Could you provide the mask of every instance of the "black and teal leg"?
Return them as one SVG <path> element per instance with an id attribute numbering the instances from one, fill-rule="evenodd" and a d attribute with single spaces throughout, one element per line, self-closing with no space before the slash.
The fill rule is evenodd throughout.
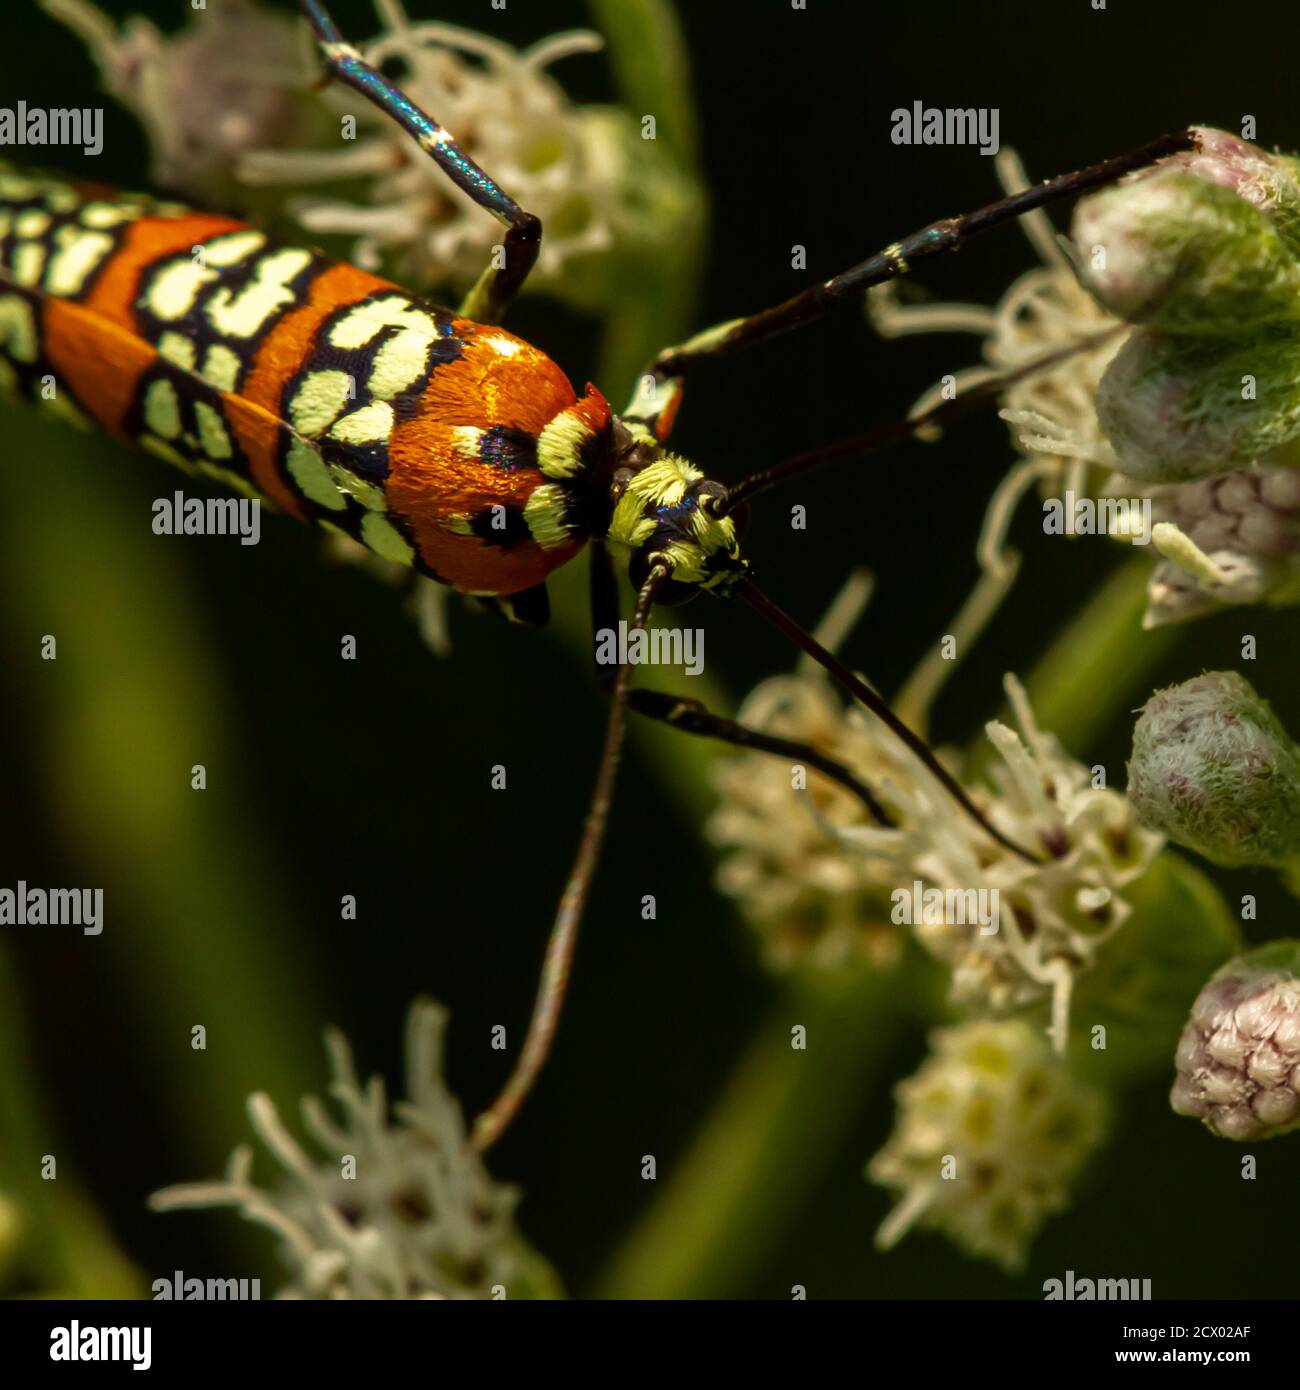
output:
<path id="1" fill-rule="evenodd" d="M 1196 147 L 1196 137 L 1189 130 L 1165 136 L 1136 151 L 1045 182 L 962 216 L 936 221 L 846 271 L 814 286 L 767 310 L 717 325 L 656 356 L 649 374 L 660 381 L 681 376 L 694 367 L 820 319 L 846 299 L 908 272 L 922 261 L 959 249 L 975 235 L 1054 201 L 1096 189 L 1170 155 Z"/>
<path id="2" fill-rule="evenodd" d="M 344 40 L 322 0 L 299 0 L 299 7 L 316 34 L 324 63 L 332 76 L 360 93 L 404 128 L 457 186 L 507 228 L 504 243 L 461 306 L 461 315 L 488 323 L 498 322 L 525 281 L 537 259 L 543 228 L 539 218 L 521 208 L 466 154 L 452 134 L 408 98 Z"/>

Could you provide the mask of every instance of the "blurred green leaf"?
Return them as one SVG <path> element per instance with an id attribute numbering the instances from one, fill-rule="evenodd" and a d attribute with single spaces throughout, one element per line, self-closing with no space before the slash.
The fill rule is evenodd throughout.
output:
<path id="1" fill-rule="evenodd" d="M 1124 891 L 1134 910 L 1113 941 L 1100 951 L 1096 968 L 1080 976 L 1071 1007 L 1073 1053 L 1080 1073 L 1114 1085 L 1133 1085 L 1163 1070 L 1172 1072 L 1173 1053 L 1197 993 L 1214 972 L 1241 947 L 1241 928 L 1218 889 L 1198 868 L 1171 849 L 1160 853 L 1143 877 Z M 1091 1029 L 1105 1026 L 1105 1048 L 1093 1050 Z"/>
<path id="2" fill-rule="evenodd" d="M 39 1096 L 39 1072 L 26 1035 L 21 997 L 6 953 L 0 952 L 0 1251 L 0 1291 L 80 1298 L 126 1298 L 143 1296 L 145 1280 L 116 1245 L 103 1220 L 87 1198 L 57 1140 Z M 58 1165 L 54 1179 L 42 1178 L 42 1158 L 53 1154 Z"/>
<path id="3" fill-rule="evenodd" d="M 147 504 L 117 473 L 132 463 L 112 442 L 53 427 L 30 412 L 4 412 L 10 459 L 40 459 L 40 486 L 32 486 L 30 468 L 0 469 L 0 513 L 6 518 L 0 569 L 5 595 L 5 665 L 35 718 L 21 736 L 37 745 L 42 787 L 72 863 L 105 890 L 105 931 L 77 948 L 96 953 L 96 968 L 143 1060 L 141 1083 L 155 1091 L 181 1148 L 210 1172 L 244 1134 L 244 1097 L 259 1088 L 293 1101 L 314 1082 L 321 1004 L 311 964 L 290 948 L 294 914 L 270 853 L 272 826 L 260 825 L 241 768 L 254 744 L 232 739 L 222 720 L 223 688 L 219 667 L 209 656 L 182 567 L 152 533 Z M 208 767 L 212 784 L 202 793 L 190 790 L 190 768 L 198 762 Z M 58 638 L 57 660 L 40 660 L 40 638 L 46 632 Z M 207 1030 L 207 1050 L 191 1050 L 191 1028 L 201 1022 Z"/>

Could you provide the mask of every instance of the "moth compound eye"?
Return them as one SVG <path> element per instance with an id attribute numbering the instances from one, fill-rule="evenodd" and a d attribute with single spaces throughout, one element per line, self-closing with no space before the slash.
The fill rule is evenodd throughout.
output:
<path id="1" fill-rule="evenodd" d="M 693 491 L 701 508 L 716 516 L 720 514 L 720 507 L 727 497 L 728 492 L 725 486 L 717 481 L 707 479 L 700 482 Z"/>
<path id="2" fill-rule="evenodd" d="M 626 468 L 620 468 L 613 474 L 610 484 L 610 501 L 615 504 L 624 494 L 635 475 L 634 469 Z"/>

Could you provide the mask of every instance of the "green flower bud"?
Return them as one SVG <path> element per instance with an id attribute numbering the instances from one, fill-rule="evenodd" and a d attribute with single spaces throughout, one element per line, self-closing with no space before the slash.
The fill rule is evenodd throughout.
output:
<path id="1" fill-rule="evenodd" d="M 1142 326 L 1110 363 L 1097 392 L 1097 414 L 1123 472 L 1144 482 L 1171 483 L 1213 475 L 1260 462 L 1290 466 L 1300 461 L 1300 163 L 1265 152 L 1224 132 L 1199 130 L 1199 147 L 1081 202 L 1075 214 L 1074 234 L 1082 253 L 1081 277 L 1109 312 Z"/>
<path id="2" fill-rule="evenodd" d="M 1300 255 L 1300 163 L 1294 157 L 1270 153 L 1234 135 L 1212 128 L 1195 128 L 1199 148 L 1170 157 L 1156 167 L 1179 169 L 1205 181 L 1228 189 L 1261 211 L 1268 213 L 1292 251 Z"/>
<path id="3" fill-rule="evenodd" d="M 1135 727 L 1127 793 L 1141 823 L 1164 832 L 1171 839 L 1222 865 L 1285 865 L 1300 855 L 1300 752 L 1267 704 L 1237 672 L 1212 672 L 1156 693 L 1147 703 Z"/>
<path id="4" fill-rule="evenodd" d="M 1073 235 L 1082 252 L 1082 273 L 1086 284 L 1106 309 L 1121 318 L 1178 334 L 1207 335 L 1238 333 L 1273 322 L 1295 319 L 1300 311 L 1300 267 L 1269 216 L 1229 189 L 1176 170 L 1165 170 L 1145 179 L 1113 187 L 1082 202 L 1075 215 Z"/>
<path id="5" fill-rule="evenodd" d="M 1082 201 L 1075 212 L 1073 235 L 1082 253 L 1082 278 L 1101 303 L 1116 316 L 1181 334 L 1239 333 L 1262 324 L 1296 317 L 1300 282 L 1300 186 L 1293 161 L 1266 152 L 1225 132 L 1200 128 L 1197 147 Z"/>
<path id="6" fill-rule="evenodd" d="M 888 1249 L 914 1224 L 942 1230 L 955 1244 L 972 1255 L 993 1259 L 1012 1272 L 1024 1265 L 1030 1243 L 1047 1215 L 1068 1207 L 1072 1180 L 1099 1143 L 1104 1130 L 1105 1106 L 1099 1093 L 1077 1080 L 1049 1048 L 1043 1034 L 1022 1020 L 972 1022 L 933 1033 L 931 1056 L 916 1075 L 898 1086 L 899 1116 L 895 1131 L 867 1168 L 872 1181 L 900 1190 L 900 1201 L 878 1231 L 877 1244 Z"/>
<path id="7" fill-rule="evenodd" d="M 1176 1053 L 1177 1076 L 1169 1099 L 1174 1112 L 1199 1118 L 1219 1137 L 1245 1141 L 1275 1137 L 1300 1126 L 1300 942 L 1282 940 L 1230 961 L 1211 978 L 1196 1000 Z"/>
<path id="8" fill-rule="evenodd" d="M 1279 465 L 1300 460 L 1300 325 L 1266 328 L 1256 336 L 1227 339 L 1177 337 L 1145 329 L 1135 331 L 1113 359 L 1099 385 L 1096 402 L 1098 418 L 1112 445 L 1121 471 L 1143 482 L 1170 483 L 1226 472 L 1258 461 Z"/>

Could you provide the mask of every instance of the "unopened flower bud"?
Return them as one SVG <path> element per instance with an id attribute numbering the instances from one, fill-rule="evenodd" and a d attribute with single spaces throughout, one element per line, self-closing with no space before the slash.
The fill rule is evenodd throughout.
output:
<path id="1" fill-rule="evenodd" d="M 1145 328 L 1135 331 L 1110 363 L 1097 391 L 1097 412 L 1122 472 L 1143 482 L 1170 483 L 1226 472 L 1259 462 L 1281 465 L 1295 462 L 1300 441 L 1300 325 L 1268 328 L 1252 338 L 1212 339 L 1169 335 Z"/>
<path id="2" fill-rule="evenodd" d="M 1176 1113 L 1200 1118 L 1216 1136 L 1238 1140 L 1272 1138 L 1300 1126 L 1300 941 L 1281 941 L 1232 960 L 1213 976 L 1197 997 L 1176 1052 L 1177 1077 L 1169 1100 Z"/>
<path id="3" fill-rule="evenodd" d="M 1300 318 L 1300 266 L 1269 215 L 1228 188 L 1174 168 L 1131 183 L 1116 185 L 1082 202 L 1075 214 L 1073 236 L 1082 253 L 1082 277 L 1101 303 L 1118 317 L 1173 333 L 1201 336 L 1240 333 L 1266 324 Z"/>
<path id="4" fill-rule="evenodd" d="M 1176 485 L 1151 488 L 1154 521 L 1173 523 L 1203 551 L 1229 550 L 1239 554 L 1267 558 L 1290 556 L 1300 551 L 1300 470 L 1293 468 L 1252 468 Z"/>
<path id="5" fill-rule="evenodd" d="M 1182 170 L 1199 179 L 1228 189 L 1261 211 L 1268 213 L 1290 247 L 1300 255 L 1300 163 L 1294 157 L 1268 152 L 1249 142 L 1222 130 L 1203 127 L 1193 129 L 1199 148 L 1179 153 L 1160 162 L 1149 174 L 1168 168 Z"/>
<path id="6" fill-rule="evenodd" d="M 1220 865 L 1285 865 L 1300 855 L 1300 753 L 1268 705 L 1238 673 L 1213 671 L 1152 695 L 1135 726 L 1127 794 L 1141 822 Z"/>

